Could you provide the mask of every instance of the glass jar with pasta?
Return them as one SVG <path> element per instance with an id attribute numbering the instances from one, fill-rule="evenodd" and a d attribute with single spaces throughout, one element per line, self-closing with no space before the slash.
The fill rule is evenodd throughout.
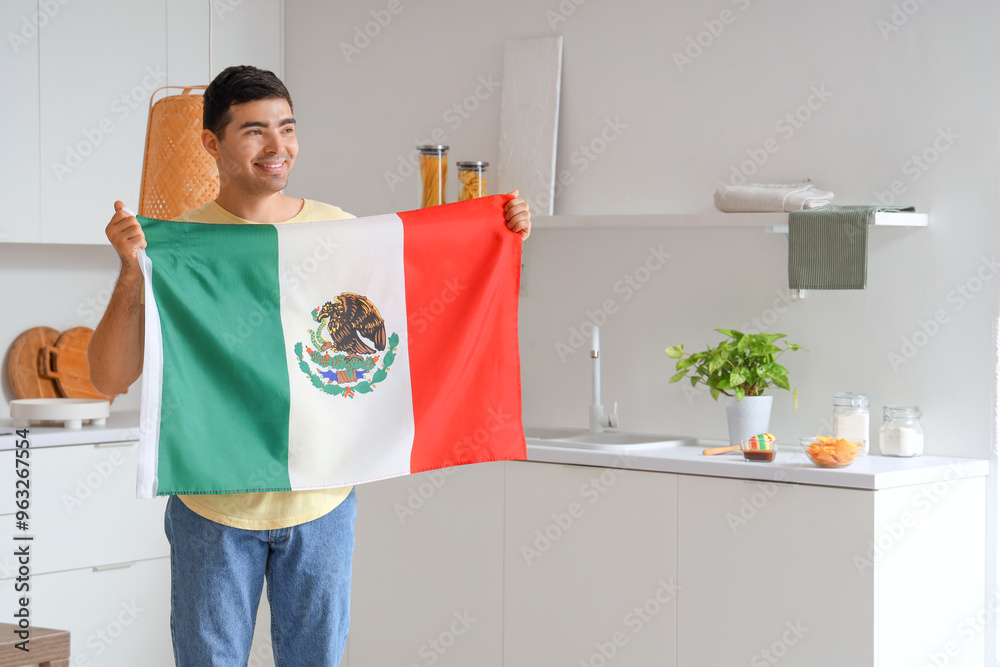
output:
<path id="1" fill-rule="evenodd" d="M 448 161 L 447 152 L 450 148 L 445 145 L 426 145 L 418 147 L 419 155 L 419 164 L 423 185 L 421 204 L 421 208 L 445 204 L 445 191 L 448 167 Z"/>
<path id="2" fill-rule="evenodd" d="M 486 170 L 489 162 L 479 161 L 465 161 L 457 162 L 459 189 L 458 201 L 488 196 L 487 187 Z"/>

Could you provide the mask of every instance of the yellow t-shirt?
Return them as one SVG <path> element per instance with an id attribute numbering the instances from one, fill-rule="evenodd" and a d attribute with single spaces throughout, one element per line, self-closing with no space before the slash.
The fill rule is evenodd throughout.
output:
<path id="1" fill-rule="evenodd" d="M 338 506 L 347 497 L 353 486 L 328 489 L 220 494 L 178 495 L 186 506 L 201 516 L 225 525 L 250 530 L 266 530 L 293 526 L 319 518 Z M 227 224 L 260 224 L 237 217 L 212 201 L 198 208 L 190 210 L 177 217 L 175 221 Z M 304 200 L 302 208 L 296 216 L 282 223 L 311 222 L 355 218 L 350 214 L 345 212 L 338 207 L 310 200 Z"/>

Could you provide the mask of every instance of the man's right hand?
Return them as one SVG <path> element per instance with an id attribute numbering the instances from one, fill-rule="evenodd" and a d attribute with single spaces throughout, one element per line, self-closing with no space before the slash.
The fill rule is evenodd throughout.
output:
<path id="1" fill-rule="evenodd" d="M 114 203 L 115 213 L 106 228 L 106 233 L 109 240 L 121 259 L 123 271 L 138 272 L 139 268 L 137 253 L 138 249 L 146 247 L 146 240 L 141 226 L 135 217 L 123 210 L 125 206 L 121 200 Z"/>
<path id="2" fill-rule="evenodd" d="M 113 396 L 124 392 L 141 374 L 143 365 L 144 343 L 144 314 L 142 308 L 142 295 L 143 281 L 137 255 L 138 250 L 147 246 L 142 228 L 135 216 L 123 210 L 125 204 L 118 200 L 115 204 L 115 214 L 106 228 L 106 234 L 121 259 L 121 271 L 107 308 L 89 343 L 88 356 L 91 382 L 98 391 L 108 396 Z"/>

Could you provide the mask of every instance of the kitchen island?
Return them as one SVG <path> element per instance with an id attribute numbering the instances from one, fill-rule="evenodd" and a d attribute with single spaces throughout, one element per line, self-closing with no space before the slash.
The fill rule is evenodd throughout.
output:
<path id="1" fill-rule="evenodd" d="M 910 460 L 870 456 L 842 469 L 816 469 L 797 448 L 780 447 L 775 463 L 745 463 L 738 452 L 706 458 L 699 447 L 637 447 L 619 451 L 577 449 L 528 440 L 528 460 L 475 464 L 359 485 L 350 641 L 343 665 L 613 666 L 830 665 L 982 665 L 985 653 L 983 625 L 996 612 L 985 596 L 985 518 L 987 461 L 926 456 Z M 162 498 L 144 502 L 134 499 L 137 413 L 113 413 L 107 426 L 80 429 L 31 428 L 36 545 L 34 620 L 72 631 L 72 656 L 125 665 L 147 645 L 169 647 L 169 580 L 162 526 Z M 270 654 L 267 605 L 259 611 L 253 656 L 264 660 Z M 12 480 L 14 435 L 0 435 L 3 481 Z M 133 623 L 121 639 L 104 647 L 98 639 L 124 615 Z M 13 523 L 9 498 L 0 509 L 6 532 Z M 8 586 L 15 570 L 8 561 L 0 574 Z M 143 610 L 133 621 L 127 609 Z M 105 611 L 92 613 L 98 599 Z"/>
<path id="2" fill-rule="evenodd" d="M 995 612 L 985 599 L 986 461 L 928 456 L 910 459 L 869 456 L 843 469 L 817 469 L 798 449 L 781 447 L 774 463 L 746 463 L 738 453 L 707 457 L 698 447 L 636 448 L 622 451 L 577 449 L 528 440 L 527 461 L 477 464 L 359 486 L 350 655 L 355 664 L 549 666 L 599 667 L 603 665 L 709 667 L 748 665 L 887 667 L 932 664 L 982 666 L 985 654 L 984 619 Z"/>

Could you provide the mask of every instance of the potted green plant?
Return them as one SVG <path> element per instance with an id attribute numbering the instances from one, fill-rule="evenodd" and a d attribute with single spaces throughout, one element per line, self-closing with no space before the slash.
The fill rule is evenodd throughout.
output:
<path id="1" fill-rule="evenodd" d="M 787 335 L 765 333 L 751 334 L 729 329 L 715 329 L 727 337 L 716 346 L 697 353 L 685 354 L 683 344 L 667 347 L 666 356 L 677 360 L 675 373 L 670 379 L 671 384 L 690 377 L 692 387 L 702 384 L 708 387 L 713 398 L 717 401 L 721 394 L 729 397 L 727 412 L 731 445 L 738 445 L 740 440 L 768 431 L 772 397 L 762 393 L 772 386 L 790 391 L 787 369 L 776 361 L 784 352 L 805 349 L 798 345 L 781 340 Z M 792 394 L 797 403 L 797 389 Z"/>

